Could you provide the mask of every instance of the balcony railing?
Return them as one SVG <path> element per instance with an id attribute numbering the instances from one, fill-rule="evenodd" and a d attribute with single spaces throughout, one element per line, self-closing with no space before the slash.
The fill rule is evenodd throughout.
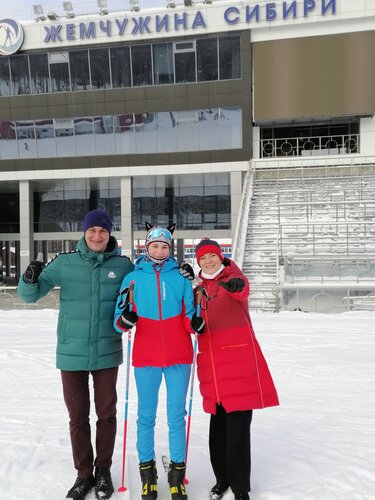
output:
<path id="1" fill-rule="evenodd" d="M 359 153 L 359 134 L 349 134 L 345 135 L 336 135 L 312 137 L 300 137 L 260 139 L 260 158 L 300 156 L 317 156 L 351 154 Z"/>

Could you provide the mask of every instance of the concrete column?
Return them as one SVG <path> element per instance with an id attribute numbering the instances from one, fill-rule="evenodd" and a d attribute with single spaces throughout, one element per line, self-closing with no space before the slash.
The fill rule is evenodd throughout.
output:
<path id="1" fill-rule="evenodd" d="M 134 254 L 134 244 L 133 225 L 132 202 L 132 177 L 125 177 L 121 179 L 121 230 L 122 250 L 122 254 L 127 256 L 133 260 Z"/>
<path id="2" fill-rule="evenodd" d="M 23 273 L 30 261 L 34 259 L 34 247 L 33 243 L 34 237 L 33 225 L 34 221 L 33 214 L 33 191 L 31 183 L 28 181 L 20 181 L 19 186 L 20 221 L 20 273 Z"/>
<path id="3" fill-rule="evenodd" d="M 184 239 L 180 238 L 178 238 L 177 241 L 177 258 L 178 262 L 181 262 L 185 260 L 184 249 Z"/>
<path id="4" fill-rule="evenodd" d="M 242 193 L 242 172 L 231 172 L 230 176 L 231 204 L 231 234 L 232 242 L 234 239 L 237 222 L 239 215 Z"/>

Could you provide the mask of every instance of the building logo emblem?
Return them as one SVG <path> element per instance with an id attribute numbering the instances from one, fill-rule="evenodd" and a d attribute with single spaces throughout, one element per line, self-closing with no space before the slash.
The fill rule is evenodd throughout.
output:
<path id="1" fill-rule="evenodd" d="M 22 26 L 18 22 L 11 19 L 2 19 L 0 22 L 0 55 L 10 55 L 16 53 L 20 48 L 24 40 L 24 32 Z"/>

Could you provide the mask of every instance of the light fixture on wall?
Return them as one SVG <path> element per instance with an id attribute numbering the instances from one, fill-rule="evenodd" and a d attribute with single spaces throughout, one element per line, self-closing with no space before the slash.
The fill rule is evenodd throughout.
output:
<path id="1" fill-rule="evenodd" d="M 193 1 L 191 0 L 184 0 L 184 5 L 187 7 L 189 7 L 193 5 Z"/>
<path id="2" fill-rule="evenodd" d="M 66 16 L 68 19 L 76 17 L 75 16 L 75 14 L 73 10 L 72 3 L 70 2 L 63 2 L 63 8 L 65 12 Z"/>
<path id="3" fill-rule="evenodd" d="M 97 0 L 97 7 L 98 5 L 100 15 L 107 15 L 108 13 L 107 3 L 106 0 Z"/>
<path id="4" fill-rule="evenodd" d="M 37 5 L 33 5 L 33 10 L 35 15 L 35 19 L 38 21 L 42 21 L 46 19 L 46 16 L 44 15 L 43 8 L 40 4 L 35 4 Z"/>
<path id="5" fill-rule="evenodd" d="M 131 11 L 135 12 L 139 12 L 140 8 L 139 5 L 139 1 L 137 0 L 129 0 L 129 4 L 130 4 Z"/>
<path id="6" fill-rule="evenodd" d="M 53 20 L 57 20 L 59 16 L 53 11 L 49 11 L 47 15 L 48 19 Z"/>
<path id="7" fill-rule="evenodd" d="M 167 7 L 171 8 L 175 8 L 176 6 L 175 1 L 173 0 L 168 0 L 168 4 Z"/>

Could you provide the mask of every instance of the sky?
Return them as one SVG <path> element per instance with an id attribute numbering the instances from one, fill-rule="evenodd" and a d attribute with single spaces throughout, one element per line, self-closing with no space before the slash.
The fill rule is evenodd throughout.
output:
<path id="1" fill-rule="evenodd" d="M 252 500 L 375 500 L 375 390 L 374 334 L 375 312 L 358 312 L 330 315 L 297 312 L 267 313 L 252 313 L 254 329 L 272 373 L 281 403 L 279 407 L 255 411 L 252 426 Z M 58 312 L 54 310 L 21 310 L 0 311 L 0 500 L 62 500 L 75 479 L 68 430 L 68 419 L 63 399 L 59 372 L 55 367 L 56 325 Z M 135 443 L 136 421 L 136 393 L 132 369 L 130 380 L 127 455 L 125 470 L 126 493 L 116 492 L 121 483 L 125 379 L 126 366 L 122 364 L 119 374 L 118 430 L 112 472 L 116 493 L 112 500 L 140 500 L 140 484 Z M 209 490 L 215 483 L 208 456 L 208 432 L 209 416 L 203 413 L 197 378 L 195 377 L 187 474 L 189 500 L 207 500 Z M 168 454 L 164 383 L 162 384 L 156 431 L 156 459 L 159 472 L 159 500 L 169 500 L 166 478 L 161 466 L 161 455 Z M 223 500 L 233 500 L 233 494 L 228 491 Z M 90 493 L 86 500 L 94 500 L 94 493 Z"/>

